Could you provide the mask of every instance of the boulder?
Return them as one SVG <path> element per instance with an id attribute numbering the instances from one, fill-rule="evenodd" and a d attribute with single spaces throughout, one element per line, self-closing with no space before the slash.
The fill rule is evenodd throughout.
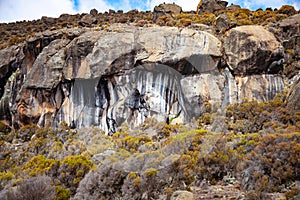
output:
<path id="1" fill-rule="evenodd" d="M 94 8 L 95 9 L 91 9 L 90 11 L 90 15 L 95 16 L 99 15 L 98 14 L 98 10 Z"/>
<path id="2" fill-rule="evenodd" d="M 81 19 L 79 23 L 79 25 L 83 26 L 90 27 L 95 24 L 97 24 L 97 20 L 93 15 L 89 14 L 85 15 L 84 15 Z"/>
<path id="3" fill-rule="evenodd" d="M 250 26 L 242 26 L 234 28 L 228 31 L 225 35 L 224 47 L 225 53 L 225 59 L 228 65 L 235 75 L 247 75 L 251 74 L 272 73 L 273 70 L 277 69 L 278 72 L 282 66 L 282 62 L 280 61 L 284 56 L 281 44 L 277 40 L 273 34 L 261 26 L 252 25 Z M 272 69 L 269 67 L 272 66 Z"/>
<path id="4" fill-rule="evenodd" d="M 226 10 L 233 10 L 233 11 L 241 9 L 242 8 L 238 5 L 232 4 L 230 6 L 226 7 Z"/>
<path id="5" fill-rule="evenodd" d="M 283 45 L 285 49 L 293 50 L 295 55 L 296 56 L 300 56 L 299 51 L 300 53 L 300 14 L 297 14 L 282 20 L 275 24 L 272 30 L 275 32 L 277 37 L 281 40 Z"/>
<path id="6" fill-rule="evenodd" d="M 205 12 L 214 13 L 223 10 L 225 10 L 228 3 L 228 2 L 220 0 L 201 0 L 199 4 L 198 3 L 197 12 L 199 14 L 201 14 Z"/>
<path id="7" fill-rule="evenodd" d="M 224 13 L 220 15 L 216 18 L 216 30 L 223 33 L 224 32 L 228 30 L 233 26 L 232 22 L 229 19 L 227 15 L 227 14 Z"/>
<path id="8" fill-rule="evenodd" d="M 297 14 L 290 17 L 284 19 L 280 21 L 276 24 L 277 28 L 278 28 L 280 29 L 280 33 L 282 33 L 281 37 L 285 39 L 287 39 L 291 36 L 295 35 L 299 35 L 300 33 L 300 14 Z"/>
<path id="9" fill-rule="evenodd" d="M 295 82 L 288 96 L 287 100 L 287 104 L 288 108 L 292 110 L 293 111 L 300 111 L 300 78 L 299 80 Z"/>
<path id="10" fill-rule="evenodd" d="M 182 12 L 182 8 L 176 4 L 167 4 L 163 3 L 165 4 L 160 4 L 159 6 L 155 6 L 154 8 L 153 15 L 153 21 L 156 22 L 158 18 L 162 16 L 166 16 L 172 18 L 176 15 L 180 14 Z"/>
<path id="11" fill-rule="evenodd" d="M 42 22 L 48 25 L 54 25 L 56 23 L 57 19 L 55 18 L 43 16 L 41 19 Z"/>
<path id="12" fill-rule="evenodd" d="M 195 198 L 194 199 L 194 194 L 190 192 L 186 191 L 184 191 L 178 190 L 180 191 L 176 191 L 172 194 L 171 199 L 172 200 L 194 200 Z"/>

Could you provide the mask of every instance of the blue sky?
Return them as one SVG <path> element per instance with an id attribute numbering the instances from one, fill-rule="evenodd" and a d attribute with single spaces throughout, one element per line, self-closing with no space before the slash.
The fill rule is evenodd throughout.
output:
<path id="1" fill-rule="evenodd" d="M 132 9 L 145 10 L 153 10 L 154 6 L 164 2 L 169 3 L 176 3 L 183 7 L 183 10 L 187 11 L 196 9 L 197 5 L 200 0 L 0 0 L 0 22 L 10 22 L 15 21 L 39 19 L 43 16 L 56 17 L 63 13 L 67 13 L 72 14 L 78 13 L 89 12 L 92 8 L 96 8 L 99 12 L 103 12 L 109 9 L 119 10 L 120 9 L 127 11 Z M 288 4 L 292 5 L 296 7 L 296 9 L 300 9 L 300 0 L 232 0 L 228 0 L 229 4 L 234 3 L 250 9 L 255 10 L 258 8 L 264 8 L 268 7 L 279 8 L 282 6 L 280 5 Z"/>

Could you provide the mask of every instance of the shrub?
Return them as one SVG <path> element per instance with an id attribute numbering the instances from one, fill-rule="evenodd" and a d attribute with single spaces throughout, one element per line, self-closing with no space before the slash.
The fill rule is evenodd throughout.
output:
<path id="1" fill-rule="evenodd" d="M 141 193 L 140 188 L 141 180 L 140 176 L 136 173 L 134 172 L 130 172 L 127 176 L 121 189 L 122 193 L 122 197 L 125 199 L 133 199 L 133 200 L 137 199 L 141 199 Z"/>
<path id="2" fill-rule="evenodd" d="M 20 43 L 24 41 L 25 41 L 25 39 L 27 38 L 23 37 L 14 36 L 10 38 L 8 42 L 9 47 L 10 46 L 15 44 Z"/>
<path id="3" fill-rule="evenodd" d="M 2 171 L 4 172 L 0 172 L 0 190 L 2 190 L 10 180 L 13 180 L 11 179 L 15 176 L 14 175 L 11 171 Z"/>
<path id="4" fill-rule="evenodd" d="M 19 129 L 16 134 L 16 137 L 24 141 L 29 141 L 35 132 L 37 128 L 37 126 L 33 124 L 31 125 L 26 125 Z"/>
<path id="5" fill-rule="evenodd" d="M 78 200 L 85 199 L 95 200 L 102 199 L 109 199 L 107 200 L 120 199 L 121 197 L 121 191 L 122 185 L 127 174 L 122 170 L 116 169 L 118 165 L 113 165 L 117 163 L 106 162 L 106 163 L 101 165 L 95 170 L 88 173 L 80 183 L 75 196 L 74 199 Z"/>
<path id="6" fill-rule="evenodd" d="M 60 164 L 60 162 L 56 160 L 52 159 L 48 159 L 46 158 L 42 155 L 37 155 L 39 156 L 35 156 L 32 158 L 25 164 L 24 169 L 25 170 L 27 171 L 30 176 L 45 175 L 45 174 L 53 176 L 55 176 L 57 175 L 57 171 Z"/>
<path id="7" fill-rule="evenodd" d="M 300 132 L 296 133 L 282 134 L 268 134 L 263 136 L 256 147 L 246 156 L 242 164 L 243 173 L 242 183 L 242 187 L 247 190 L 254 190 L 260 194 L 263 192 L 277 192 L 281 190 L 281 185 L 288 185 L 292 182 L 300 179 L 300 144 L 299 146 L 300 138 Z"/>
<path id="8" fill-rule="evenodd" d="M 254 133 L 259 131 L 269 133 L 274 133 L 280 129 L 285 129 L 289 126 L 295 126 L 298 122 L 296 117 L 295 111 L 289 111 L 286 107 L 284 102 L 286 98 L 286 94 L 279 94 L 272 100 L 268 102 L 259 103 L 256 101 L 251 101 L 245 100 L 241 103 L 234 104 L 227 107 L 226 115 L 227 119 L 226 121 L 229 130 L 232 130 L 236 133 Z"/>
<path id="9" fill-rule="evenodd" d="M 212 13 L 204 13 L 202 14 L 197 16 L 197 18 L 194 18 L 194 23 L 200 23 L 205 24 L 210 26 L 211 25 L 215 24 L 216 19 L 216 15 Z"/>
<path id="10" fill-rule="evenodd" d="M 147 135 L 143 134 L 136 136 L 132 136 L 124 132 L 122 132 L 114 134 L 115 142 L 119 148 L 122 148 L 128 151 L 132 152 L 136 152 L 140 146 L 145 144 L 151 141 L 151 140 Z"/>
<path id="11" fill-rule="evenodd" d="M 55 198 L 55 188 L 52 184 L 52 182 L 51 178 L 44 176 L 39 176 L 37 177 L 33 177 L 29 179 L 20 182 L 17 188 L 12 188 L 5 191 L 1 194 L 0 193 L 0 198 L 3 200 L 42 200 L 40 199 L 47 200 L 54 200 Z"/>
<path id="12" fill-rule="evenodd" d="M 182 25 L 182 26 L 186 27 L 192 24 L 192 20 L 190 19 L 189 19 L 183 18 L 185 19 L 181 19 L 180 22 Z"/>
<path id="13" fill-rule="evenodd" d="M 71 193 L 74 194 L 79 184 L 79 183 L 83 178 L 90 170 L 94 168 L 94 165 L 92 161 L 91 161 L 87 158 L 81 155 L 76 155 L 72 156 L 69 156 L 65 157 L 61 163 L 59 170 L 59 179 L 64 186 L 70 189 Z"/>
<path id="14" fill-rule="evenodd" d="M 289 16 L 296 14 L 297 12 L 293 6 L 287 5 L 283 5 L 278 11 L 278 13 L 283 14 L 285 14 Z"/>
<path id="15" fill-rule="evenodd" d="M 150 169 L 146 169 L 144 173 L 142 174 L 141 179 L 141 188 L 142 192 L 146 194 L 147 195 L 147 199 L 158 199 L 159 184 L 158 184 L 159 182 L 157 174 L 158 174 L 158 170 L 154 168 L 148 168 Z"/>
<path id="16" fill-rule="evenodd" d="M 71 193 L 69 189 L 66 189 L 60 186 L 56 186 L 55 190 L 56 192 L 56 200 L 68 200 L 70 198 L 71 194 Z"/>

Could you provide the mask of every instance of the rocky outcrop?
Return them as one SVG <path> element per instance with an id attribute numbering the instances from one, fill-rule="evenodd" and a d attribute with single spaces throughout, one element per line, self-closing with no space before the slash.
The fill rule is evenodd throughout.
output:
<path id="1" fill-rule="evenodd" d="M 11 63 L 19 59 L 15 68 L 10 64 L 11 74 L 5 75 L 4 95 L 1 99 L 1 119 L 17 127 L 33 123 L 43 126 L 55 126 L 64 121 L 72 127 L 86 127 L 94 125 L 112 135 L 122 123 L 135 126 L 150 118 L 154 118 L 160 121 L 165 121 L 168 116 L 176 116 L 178 123 L 187 122 L 193 118 L 197 118 L 205 112 L 205 105 L 210 104 L 215 111 L 244 98 L 255 99 L 262 101 L 270 100 L 284 89 L 284 84 L 281 76 L 261 73 L 268 72 L 270 65 L 264 63 L 263 58 L 266 63 L 272 64 L 279 59 L 277 50 L 281 47 L 272 34 L 261 27 L 243 27 L 233 29 L 228 32 L 224 45 L 227 64 L 221 61 L 223 56 L 221 41 L 209 33 L 193 29 L 155 26 L 142 28 L 129 25 L 115 24 L 104 30 L 90 29 L 71 29 L 63 31 L 50 31 L 43 33 L 39 37 L 28 42 L 24 47 L 14 47 L 18 53 L 13 53 L 10 60 L 2 63 Z M 252 32 L 252 28 L 263 33 L 263 38 Z M 245 57 L 254 61 L 247 64 Z M 10 49 L 3 49 L 0 53 L 4 54 Z M 264 57 L 260 56 L 264 52 Z"/>
<path id="2" fill-rule="evenodd" d="M 165 28 L 156 27 L 150 28 L 140 28 L 129 26 L 117 26 L 110 27 L 107 31 L 94 31 L 82 34 L 71 41 L 67 39 L 56 39 L 44 48 L 28 70 L 24 83 L 11 109 L 14 114 L 13 118 L 20 125 L 35 123 L 42 125 L 52 125 L 64 121 L 73 126 L 79 127 L 96 125 L 108 131 L 113 131 L 115 125 L 119 125 L 125 121 L 134 124 L 141 123 L 147 116 L 156 116 L 161 120 L 165 120 L 165 116 L 171 112 L 177 113 L 181 110 L 186 110 L 180 82 L 182 76 L 191 74 L 216 70 L 221 56 L 221 44 L 219 40 L 210 34 L 189 29 Z M 135 89 L 139 93 L 138 98 L 129 98 Z M 186 118 L 187 112 L 183 112 L 183 118 Z"/>
<path id="3" fill-rule="evenodd" d="M 235 75 L 243 75 L 267 73 L 278 73 L 282 68 L 283 60 L 280 60 L 284 57 L 283 50 L 281 44 L 277 41 L 274 35 L 261 26 L 241 26 L 232 29 L 226 33 L 226 37 L 224 43 L 225 54 L 228 65 Z"/>
<path id="4" fill-rule="evenodd" d="M 79 25 L 84 26 L 90 27 L 95 24 L 97 24 L 97 18 L 96 20 L 95 15 L 89 14 L 85 15 L 81 18 L 81 19 L 79 23 Z"/>
<path id="5" fill-rule="evenodd" d="M 163 3 L 165 4 L 160 4 L 159 6 L 155 6 L 154 8 L 153 15 L 153 21 L 156 22 L 158 18 L 162 16 L 166 16 L 172 18 L 176 15 L 180 14 L 182 12 L 182 8 L 176 4 L 167 4 Z"/>
<path id="6" fill-rule="evenodd" d="M 225 10 L 228 3 L 227 1 L 217 0 L 201 0 L 199 4 L 198 5 L 197 11 L 200 15 L 201 14 L 205 12 L 214 13 L 218 11 Z"/>
<path id="7" fill-rule="evenodd" d="M 224 13 L 224 14 L 219 15 L 216 19 L 216 31 L 220 32 L 224 32 L 228 30 L 230 30 L 228 29 L 234 26 L 234 25 L 229 19 L 227 15 L 227 14 Z"/>
<path id="8" fill-rule="evenodd" d="M 294 35 L 299 35 L 300 29 L 300 14 L 295 14 L 297 15 L 294 15 L 278 22 L 277 25 L 277 27 L 281 29 L 280 31 L 281 35 L 281 38 L 288 39 L 291 37 L 296 36 Z"/>
<path id="9" fill-rule="evenodd" d="M 299 59 L 300 55 L 300 14 L 297 14 L 280 21 L 274 25 L 271 29 L 277 36 L 282 43 L 285 49 L 292 53 L 293 56 Z"/>

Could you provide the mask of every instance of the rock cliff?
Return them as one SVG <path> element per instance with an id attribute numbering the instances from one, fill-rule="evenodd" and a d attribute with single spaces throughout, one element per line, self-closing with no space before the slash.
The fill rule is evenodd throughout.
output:
<path id="1" fill-rule="evenodd" d="M 133 126 L 140 124 L 147 118 L 154 118 L 160 121 L 165 121 L 168 116 L 178 116 L 184 123 L 203 114 L 205 105 L 210 103 L 215 110 L 222 109 L 229 104 L 240 101 L 245 98 L 261 101 L 271 100 L 275 95 L 282 92 L 288 85 L 281 74 L 285 60 L 284 46 L 266 27 L 255 25 L 241 26 L 231 29 L 225 33 L 223 37 L 193 28 L 164 27 L 152 25 L 142 27 L 123 24 L 114 24 L 105 29 L 93 28 L 68 28 L 42 32 L 26 42 L 11 46 L 0 50 L 1 60 L 0 73 L 1 83 L 0 120 L 11 126 L 21 127 L 27 124 L 35 123 L 41 126 L 55 126 L 64 121 L 72 127 L 80 127 L 97 126 L 111 134 L 115 132 L 117 127 L 124 123 Z M 299 15 L 294 15 L 290 21 L 295 21 Z M 281 24 L 285 24 L 289 21 L 285 19 Z M 279 29 L 284 25 L 276 25 Z"/>

